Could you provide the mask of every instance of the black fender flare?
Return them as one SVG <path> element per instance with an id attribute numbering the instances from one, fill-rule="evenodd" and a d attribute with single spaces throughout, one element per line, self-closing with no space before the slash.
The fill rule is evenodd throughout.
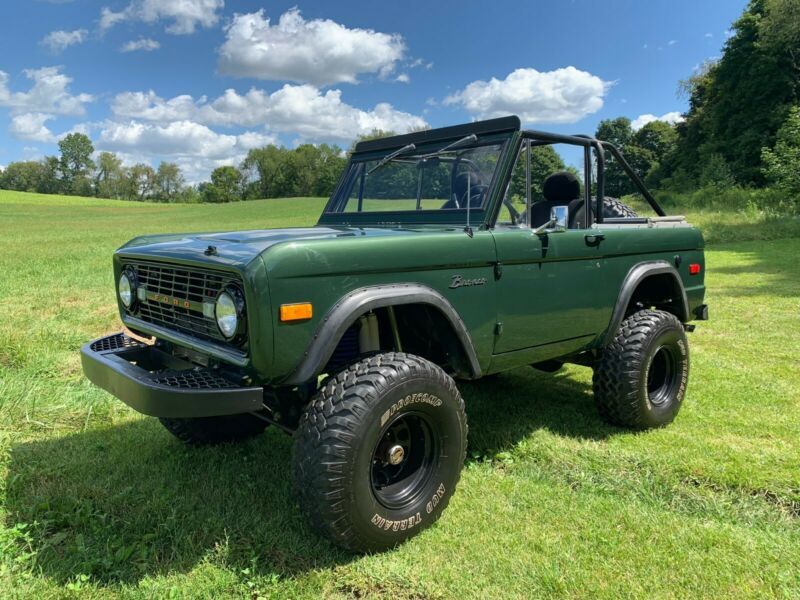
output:
<path id="1" fill-rule="evenodd" d="M 455 332 L 465 352 L 474 379 L 482 375 L 481 369 L 473 343 L 468 331 L 459 314 L 446 298 L 435 290 L 425 285 L 409 283 L 371 286 L 356 289 L 346 295 L 333 305 L 318 326 L 305 352 L 302 360 L 286 381 L 290 385 L 299 385 L 318 375 L 328 362 L 344 332 L 364 313 L 377 308 L 409 304 L 427 304 L 439 310 L 449 322 Z"/>
<path id="2" fill-rule="evenodd" d="M 667 274 L 673 278 L 680 292 L 680 297 L 676 306 L 678 318 L 684 323 L 689 320 L 689 312 L 687 296 L 683 283 L 675 267 L 667 261 L 660 260 L 640 263 L 631 268 L 623 281 L 612 315 L 608 328 L 601 339 L 603 348 L 610 343 L 625 317 L 625 312 L 632 297 L 639 284 L 649 276 Z"/>

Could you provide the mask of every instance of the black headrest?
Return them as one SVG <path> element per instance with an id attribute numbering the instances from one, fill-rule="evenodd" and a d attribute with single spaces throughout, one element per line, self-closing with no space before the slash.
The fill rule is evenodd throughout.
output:
<path id="1" fill-rule="evenodd" d="M 543 195 L 548 201 L 555 202 L 567 202 L 580 197 L 580 183 L 577 177 L 573 173 L 566 171 L 562 171 L 551 174 L 547 177 L 543 183 Z"/>

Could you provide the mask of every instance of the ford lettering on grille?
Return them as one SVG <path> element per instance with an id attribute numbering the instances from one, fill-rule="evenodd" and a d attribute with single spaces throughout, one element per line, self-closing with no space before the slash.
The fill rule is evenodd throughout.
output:
<path id="1" fill-rule="evenodd" d="M 241 281 L 236 274 L 223 271 L 178 265 L 165 264 L 153 261 L 123 260 L 123 267 L 127 266 L 134 269 L 139 285 L 144 288 L 144 299 L 135 307 L 133 315 L 149 323 L 202 339 L 218 342 L 226 342 L 219 331 L 214 318 L 213 307 L 218 295 L 227 284 Z"/>

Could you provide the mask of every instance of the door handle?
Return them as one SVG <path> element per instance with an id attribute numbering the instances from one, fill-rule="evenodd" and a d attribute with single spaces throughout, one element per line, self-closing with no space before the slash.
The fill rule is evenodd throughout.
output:
<path id="1" fill-rule="evenodd" d="M 587 234 L 583 237 L 585 237 L 585 241 L 588 246 L 597 246 L 601 241 L 605 239 L 605 235 L 601 233 L 595 233 L 593 234 Z"/>

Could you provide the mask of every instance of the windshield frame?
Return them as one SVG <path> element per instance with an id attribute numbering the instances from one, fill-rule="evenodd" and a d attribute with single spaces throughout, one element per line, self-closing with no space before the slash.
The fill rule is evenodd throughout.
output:
<path id="1" fill-rule="evenodd" d="M 347 165 L 319 220 L 319 225 L 343 225 L 347 226 L 370 225 L 437 224 L 466 225 L 468 211 L 470 225 L 476 228 L 487 225 L 487 216 L 491 214 L 508 165 L 509 156 L 513 156 L 514 139 L 518 129 L 514 128 L 471 131 L 477 124 L 447 128 L 449 136 L 435 135 L 438 130 L 433 130 L 386 139 L 383 145 L 381 140 L 359 144 Z M 363 163 L 379 160 L 412 141 L 417 145 L 413 155 L 432 154 L 471 133 L 478 135 L 476 141 L 453 149 L 452 154 L 468 151 L 475 148 L 496 144 L 500 145 L 497 163 L 492 173 L 486 198 L 481 207 L 436 209 L 429 209 L 343 212 L 348 200 L 344 193 L 350 189 L 353 177 L 357 177 Z M 396 159 L 401 161 L 409 157 L 403 156 Z"/>

